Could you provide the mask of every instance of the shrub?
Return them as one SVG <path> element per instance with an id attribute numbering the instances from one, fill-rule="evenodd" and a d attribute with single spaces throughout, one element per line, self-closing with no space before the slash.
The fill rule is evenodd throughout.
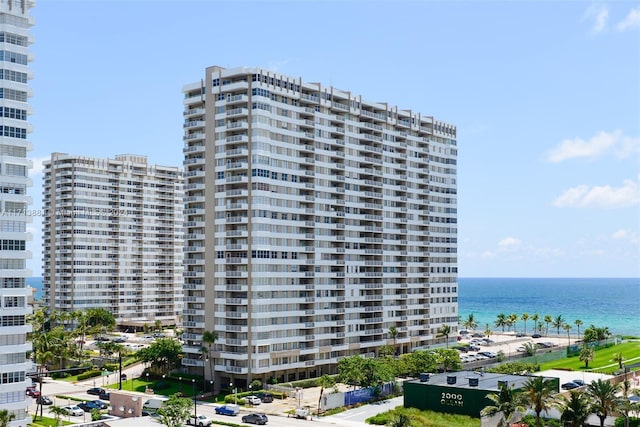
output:
<path id="1" fill-rule="evenodd" d="M 557 419 L 540 417 L 545 427 L 562 427 L 563 425 L 561 421 Z M 529 414 L 524 416 L 520 422 L 528 424 L 530 426 L 535 426 L 535 415 Z"/>
<path id="2" fill-rule="evenodd" d="M 78 381 L 86 379 L 95 377 L 100 376 L 102 375 L 102 371 L 98 370 L 89 370 L 77 376 Z"/>
<path id="3" fill-rule="evenodd" d="M 640 418 L 634 417 L 630 417 L 629 420 L 629 427 L 640 427 Z M 620 417 L 615 420 L 614 426 L 617 427 L 625 427 L 625 421 L 624 417 Z"/>

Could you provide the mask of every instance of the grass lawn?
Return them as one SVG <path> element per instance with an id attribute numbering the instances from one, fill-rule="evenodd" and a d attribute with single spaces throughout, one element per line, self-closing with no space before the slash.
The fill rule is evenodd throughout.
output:
<path id="1" fill-rule="evenodd" d="M 430 411 L 421 411 L 415 408 L 408 408 L 398 407 L 394 409 L 374 416 L 367 419 L 366 422 L 375 425 L 388 425 L 395 416 L 402 414 L 408 416 L 411 421 L 411 425 L 418 425 L 422 427 L 449 427 L 453 426 L 460 427 L 480 427 L 481 423 L 480 419 L 467 416 L 441 413 Z"/>
<path id="2" fill-rule="evenodd" d="M 610 373 L 619 370 L 618 364 L 612 360 L 616 354 L 621 353 L 625 359 L 624 364 L 629 364 L 640 363 L 640 341 L 627 342 L 603 349 L 595 350 L 593 360 L 589 362 L 589 370 L 593 370 Z M 579 371 L 586 371 L 585 365 L 584 361 L 580 361 L 577 355 L 572 357 L 548 362 L 541 365 L 541 370 L 556 369 L 563 369 Z"/>
<path id="3" fill-rule="evenodd" d="M 132 378 L 122 382 L 122 391 L 135 391 L 144 393 L 147 388 L 152 389 L 155 394 L 170 396 L 176 393 L 181 392 L 184 397 L 193 397 L 193 387 L 191 384 L 183 383 L 169 379 L 150 381 L 139 378 Z M 117 390 L 119 386 L 119 382 L 105 386 L 107 389 Z M 196 394 L 198 395 L 202 394 L 202 390 L 198 386 L 202 386 L 201 382 L 198 382 L 195 389 Z"/>
<path id="4" fill-rule="evenodd" d="M 39 417 L 34 417 L 33 422 L 28 426 L 35 426 L 33 427 L 42 426 L 53 427 L 57 426 L 57 423 L 55 418 L 51 417 L 43 417 L 37 416 Z M 61 419 L 62 425 L 69 425 L 74 423 Z"/>

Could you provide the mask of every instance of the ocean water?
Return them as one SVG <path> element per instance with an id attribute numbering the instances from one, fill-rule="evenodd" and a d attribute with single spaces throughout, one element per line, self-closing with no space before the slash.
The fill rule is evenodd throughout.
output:
<path id="1" fill-rule="evenodd" d="M 592 324 L 598 327 L 608 327 L 613 334 L 640 336 L 640 278 L 459 278 L 459 313 L 463 322 L 472 312 L 479 329 L 484 329 L 487 322 L 495 330 L 494 323 L 498 314 L 503 313 L 507 315 L 514 313 L 519 316 L 526 312 L 530 316 L 537 312 L 542 320 L 546 314 L 555 317 L 561 315 L 573 328 L 570 333 L 577 334 L 574 322 L 577 318 L 583 322 L 579 333 Z M 527 323 L 527 332 L 533 331 L 533 321 L 529 319 Z M 517 323 L 517 330 L 524 330 L 524 324 L 520 319 Z M 550 325 L 548 334 L 557 333 Z M 566 332 L 561 328 L 560 333 L 566 336 Z"/>
<path id="2" fill-rule="evenodd" d="M 472 312 L 480 330 L 484 330 L 486 322 L 495 330 L 494 323 L 499 313 L 520 315 L 525 312 L 531 315 L 538 313 L 541 319 L 547 314 L 553 317 L 560 315 L 574 328 L 569 332 L 576 335 L 577 329 L 573 323 L 578 318 L 584 323 L 580 328 L 580 332 L 592 324 L 598 327 L 608 327 L 613 334 L 640 336 L 640 278 L 614 278 L 610 279 L 594 278 L 459 278 L 459 313 L 463 321 Z M 27 283 L 36 289 L 36 299 L 42 299 L 42 277 L 32 277 L 27 279 Z M 533 331 L 533 320 L 527 320 L 527 332 Z M 520 319 L 517 323 L 517 330 L 524 330 L 524 324 Z M 556 333 L 550 326 L 549 333 Z M 566 335 L 565 331 L 561 329 L 561 335 Z"/>

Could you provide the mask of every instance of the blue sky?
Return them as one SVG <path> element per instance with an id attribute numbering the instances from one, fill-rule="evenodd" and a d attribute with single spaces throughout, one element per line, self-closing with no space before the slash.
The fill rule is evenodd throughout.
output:
<path id="1" fill-rule="evenodd" d="M 103 157 L 126 153 L 147 155 L 151 164 L 182 165 L 182 85 L 201 80 L 206 66 L 257 66 L 350 91 L 372 101 L 383 101 L 452 123 L 458 127 L 459 276 L 464 277 L 640 277 L 640 6 L 637 2 L 365 1 L 89 1 L 40 0 L 34 9 L 33 116 L 34 169 L 33 208 L 41 207 L 41 161 L 55 151 Z M 36 216 L 34 224 L 32 275 L 41 275 L 41 224 Z"/>

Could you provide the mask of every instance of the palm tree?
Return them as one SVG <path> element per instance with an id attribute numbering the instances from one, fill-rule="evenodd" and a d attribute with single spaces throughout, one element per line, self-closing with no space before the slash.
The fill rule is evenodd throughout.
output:
<path id="1" fill-rule="evenodd" d="M 3 410 L 0 410 L 0 427 L 8 427 L 11 422 L 11 421 L 15 419 L 15 414 L 13 413 L 9 413 L 9 411 L 5 409 L 1 409 Z"/>
<path id="2" fill-rule="evenodd" d="M 540 317 L 538 313 L 534 313 L 531 317 L 531 318 L 534 322 L 534 333 L 538 332 L 537 331 L 538 321 Z"/>
<path id="3" fill-rule="evenodd" d="M 565 323 L 563 317 L 562 319 L 562 315 L 559 315 L 555 317 L 552 323 L 552 326 L 557 328 L 557 335 L 561 334 L 560 333 L 560 329 L 563 325 Z"/>
<path id="4" fill-rule="evenodd" d="M 525 312 L 521 316 L 522 321 L 523 319 L 524 327 L 524 333 L 526 336 L 526 332 L 527 328 L 526 325 L 527 321 L 529 318 L 529 314 Z"/>
<path id="5" fill-rule="evenodd" d="M 451 332 L 451 328 L 449 325 L 445 324 L 438 328 L 438 333 L 437 337 L 443 337 L 445 338 L 447 349 L 448 347 L 448 339 Z"/>
<path id="6" fill-rule="evenodd" d="M 400 413 L 395 415 L 391 418 L 389 426 L 392 427 L 410 427 L 411 425 L 411 419 L 408 415 Z"/>
<path id="7" fill-rule="evenodd" d="M 585 368 L 588 369 L 588 365 L 589 361 L 593 360 L 594 356 L 594 352 L 593 348 L 587 345 L 584 345 L 579 355 L 579 360 L 585 362 Z"/>
<path id="8" fill-rule="evenodd" d="M 207 345 L 207 351 L 209 363 L 210 373 L 210 380 L 214 378 L 213 361 L 212 348 L 215 343 L 218 339 L 218 335 L 216 331 L 204 331 L 202 338 L 202 343 Z"/>
<path id="9" fill-rule="evenodd" d="M 605 420 L 609 414 L 619 407 L 620 403 L 620 398 L 616 396 L 620 388 L 619 384 L 612 384 L 608 381 L 604 381 L 601 379 L 593 381 L 586 387 L 586 392 L 593 402 L 591 409 L 591 412 L 596 414 L 600 420 L 600 426 L 604 427 Z"/>
<path id="10" fill-rule="evenodd" d="M 66 410 L 62 407 L 53 405 L 49 408 L 49 412 L 54 414 L 55 415 L 56 425 L 61 425 L 61 417 L 67 414 Z"/>
<path id="11" fill-rule="evenodd" d="M 390 337 L 393 339 L 394 343 L 394 354 L 395 354 L 397 343 L 398 330 L 396 326 L 394 325 L 393 325 L 389 327 L 389 331 L 388 332 Z"/>
<path id="12" fill-rule="evenodd" d="M 485 334 L 488 339 L 490 337 L 492 333 L 491 329 L 489 325 L 489 323 L 486 323 L 484 334 Z"/>
<path id="13" fill-rule="evenodd" d="M 518 315 L 514 313 L 513 313 L 509 315 L 507 319 L 508 323 L 509 331 L 510 329 L 510 327 L 513 326 L 515 331 L 518 318 Z"/>
<path id="14" fill-rule="evenodd" d="M 504 328 L 507 324 L 507 316 L 503 313 L 499 313 L 501 314 L 498 314 L 495 322 L 494 323 L 495 326 L 497 327 L 501 327 L 502 332 L 504 332 Z"/>
<path id="15" fill-rule="evenodd" d="M 614 362 L 618 363 L 620 371 L 623 367 L 623 361 L 624 363 L 625 359 L 623 356 L 622 352 L 618 352 L 620 353 L 616 353 L 612 359 Z"/>
<path id="16" fill-rule="evenodd" d="M 585 393 L 581 391 L 571 390 L 569 399 L 563 396 L 559 400 L 557 403 L 557 407 L 561 412 L 561 421 L 570 427 L 582 427 L 591 413 L 590 408 L 590 403 Z"/>
<path id="17" fill-rule="evenodd" d="M 567 332 L 568 342 L 568 347 L 570 344 L 570 335 L 571 325 L 567 324 L 569 323 L 564 323 L 562 327 Z"/>
<path id="18" fill-rule="evenodd" d="M 580 339 L 580 326 L 584 325 L 583 324 L 583 321 L 579 319 L 576 319 L 574 322 L 577 328 L 578 339 Z"/>
<path id="19" fill-rule="evenodd" d="M 549 410 L 553 401 L 553 396 L 556 391 L 552 380 L 538 376 L 528 379 L 523 385 L 522 391 L 523 395 L 523 402 L 535 412 L 536 427 L 541 427 L 541 421 L 540 414 Z"/>
<path id="20" fill-rule="evenodd" d="M 514 390 L 513 386 L 508 386 L 501 382 L 499 393 L 491 393 L 486 396 L 493 404 L 482 409 L 481 416 L 493 416 L 501 413 L 501 418 L 497 426 L 500 427 L 507 426 L 511 418 L 516 411 L 524 411 L 520 394 Z"/>
<path id="21" fill-rule="evenodd" d="M 335 378 L 325 374 L 317 380 L 317 385 L 321 387 L 319 399 L 318 404 L 318 409 L 317 413 L 320 414 L 321 410 L 321 403 L 323 395 L 324 390 L 328 388 L 336 388 L 336 383 Z"/>
<path id="22" fill-rule="evenodd" d="M 474 315 L 472 312 L 471 315 L 470 313 L 465 321 L 464 320 L 463 326 L 468 329 L 472 330 L 476 329 L 478 325 L 476 321 L 475 320 Z"/>
<path id="23" fill-rule="evenodd" d="M 543 320 L 546 325 L 546 330 L 545 335 L 548 335 L 549 324 L 553 322 L 552 316 L 550 315 L 545 315 Z"/>

